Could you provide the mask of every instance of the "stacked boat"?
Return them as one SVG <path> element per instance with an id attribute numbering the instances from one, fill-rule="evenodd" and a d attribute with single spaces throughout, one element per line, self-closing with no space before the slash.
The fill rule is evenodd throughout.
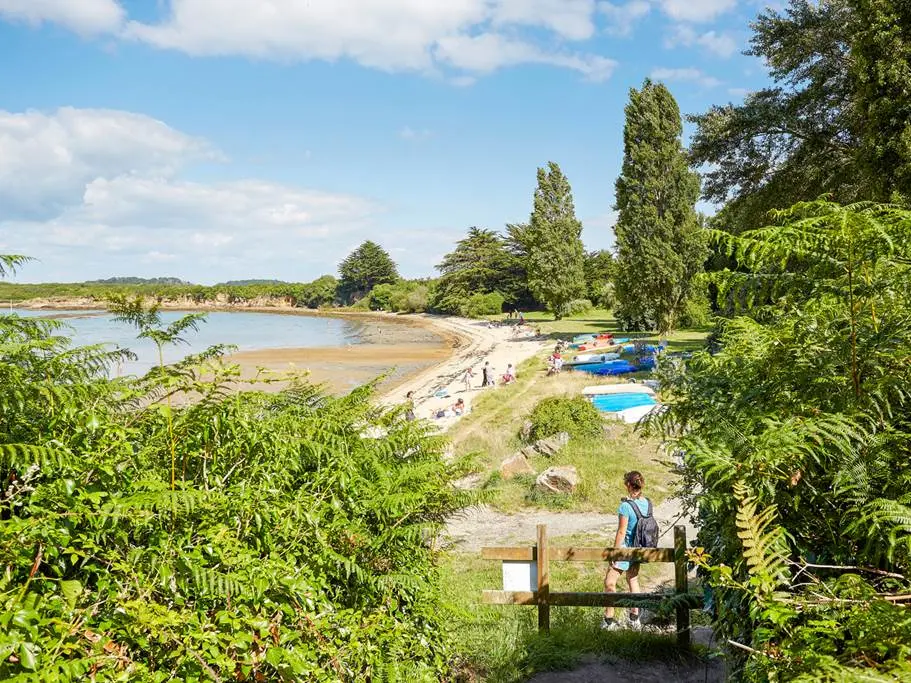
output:
<path id="1" fill-rule="evenodd" d="M 582 394 L 589 399 L 598 410 L 626 423 L 637 423 L 652 412 L 661 408 L 653 388 L 639 383 L 622 383 L 584 387 Z"/>

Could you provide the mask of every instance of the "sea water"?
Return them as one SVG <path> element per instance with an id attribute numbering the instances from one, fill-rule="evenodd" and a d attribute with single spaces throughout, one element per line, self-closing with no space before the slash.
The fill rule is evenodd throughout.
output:
<path id="1" fill-rule="evenodd" d="M 181 336 L 183 343 L 163 347 L 164 363 L 173 363 L 217 344 L 233 345 L 240 351 L 279 348 L 343 347 L 362 343 L 363 323 L 337 318 L 305 315 L 241 312 L 207 312 L 197 331 L 188 328 Z M 115 321 L 111 315 L 103 311 L 71 311 L 14 309 L 12 314 L 32 318 L 38 317 L 57 320 L 63 327 L 54 334 L 70 337 L 74 346 L 105 344 L 109 349 L 124 348 L 135 353 L 138 359 L 126 361 L 111 371 L 115 375 L 142 374 L 158 363 L 158 353 L 155 344 L 149 340 L 137 338 L 137 330 L 129 324 Z M 187 312 L 163 311 L 159 313 L 165 326 L 185 316 Z"/>

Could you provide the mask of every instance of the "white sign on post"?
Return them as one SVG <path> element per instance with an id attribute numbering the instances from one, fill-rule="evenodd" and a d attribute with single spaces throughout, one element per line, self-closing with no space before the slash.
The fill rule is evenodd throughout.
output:
<path id="1" fill-rule="evenodd" d="M 508 591 L 537 591 L 537 566 L 535 562 L 515 561 L 502 561 L 503 590 Z"/>

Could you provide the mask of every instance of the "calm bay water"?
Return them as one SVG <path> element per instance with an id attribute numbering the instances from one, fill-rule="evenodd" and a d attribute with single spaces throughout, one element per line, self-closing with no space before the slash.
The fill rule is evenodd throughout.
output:
<path id="1" fill-rule="evenodd" d="M 173 363 L 190 354 L 198 353 L 215 344 L 231 344 L 241 351 L 258 349 L 285 348 L 343 347 L 364 342 L 362 323 L 337 318 L 282 314 L 237 312 L 209 312 L 197 332 L 188 331 L 184 336 L 188 343 L 164 348 L 165 363 Z M 97 311 L 56 311 L 23 309 L 13 311 L 19 316 L 54 318 L 65 325 L 60 334 L 71 337 L 75 346 L 107 344 L 112 348 L 128 348 L 138 356 L 138 360 L 125 362 L 121 368 L 113 370 L 117 374 L 141 374 L 157 363 L 157 349 L 150 341 L 137 339 L 135 329 L 124 323 L 115 322 L 110 315 Z M 187 313 L 163 310 L 161 316 L 165 324 L 172 323 Z"/>

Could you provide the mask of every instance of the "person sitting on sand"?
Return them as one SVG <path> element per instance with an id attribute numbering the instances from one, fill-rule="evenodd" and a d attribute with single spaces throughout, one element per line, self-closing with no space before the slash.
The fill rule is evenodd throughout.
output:
<path id="1" fill-rule="evenodd" d="M 463 399 L 460 397 L 452 407 L 452 411 L 455 416 L 460 416 L 464 414 L 466 407 Z"/>
<path id="2" fill-rule="evenodd" d="M 508 366 L 506 371 L 502 378 L 504 384 L 509 384 L 516 381 L 516 375 L 514 367 L 511 363 Z"/>

